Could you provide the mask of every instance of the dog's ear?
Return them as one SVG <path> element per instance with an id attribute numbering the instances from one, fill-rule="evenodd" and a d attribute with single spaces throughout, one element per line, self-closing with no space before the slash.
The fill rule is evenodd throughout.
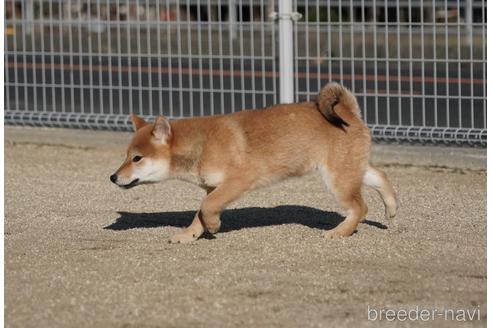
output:
<path id="1" fill-rule="evenodd" d="M 152 132 L 153 136 L 157 139 L 158 142 L 162 143 L 166 143 L 169 138 L 170 138 L 171 134 L 171 126 L 168 119 L 164 116 L 158 116 L 154 124 L 154 128 Z"/>
<path id="2" fill-rule="evenodd" d="M 147 123 L 144 119 L 143 119 L 139 117 L 133 113 L 131 114 L 131 118 L 135 127 L 135 130 L 138 130 L 148 124 Z"/>

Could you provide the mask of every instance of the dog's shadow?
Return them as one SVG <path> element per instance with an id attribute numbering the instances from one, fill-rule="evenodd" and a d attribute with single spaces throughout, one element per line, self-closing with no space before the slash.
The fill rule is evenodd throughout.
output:
<path id="1" fill-rule="evenodd" d="M 271 208 L 263 208 L 255 207 L 227 210 L 222 213 L 221 218 L 222 222 L 220 232 L 227 232 L 247 228 L 280 225 L 287 224 L 298 224 L 313 228 L 325 230 L 333 229 L 345 219 L 338 213 L 325 211 L 305 206 L 292 206 L 279 206 Z M 117 231 L 140 228 L 152 228 L 168 226 L 177 227 L 185 227 L 190 224 L 195 214 L 195 211 L 183 211 L 179 212 L 143 213 L 117 212 L 121 215 L 115 222 L 103 228 Z M 382 229 L 387 229 L 387 226 L 379 222 L 371 221 L 366 219 L 363 223 Z"/>

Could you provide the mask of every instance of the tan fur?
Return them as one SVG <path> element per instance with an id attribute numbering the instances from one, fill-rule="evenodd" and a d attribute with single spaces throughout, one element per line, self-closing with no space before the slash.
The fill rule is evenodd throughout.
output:
<path id="1" fill-rule="evenodd" d="M 356 98 L 344 87 L 336 83 L 330 83 L 323 87 L 318 96 L 316 101 L 318 109 L 327 120 L 335 126 L 343 130 L 350 124 L 346 121 L 335 111 L 338 104 L 343 104 L 345 108 L 343 109 L 350 111 L 351 113 L 360 117 L 360 110 L 358 106 Z"/>
<path id="2" fill-rule="evenodd" d="M 170 122 L 170 130 L 163 125 L 168 121 L 161 116 L 155 124 L 142 124 L 140 117 L 133 117 L 137 130 L 128 150 L 127 158 L 115 175 L 118 179 L 115 183 L 122 185 L 129 183 L 130 179 L 136 179 L 135 170 L 139 165 L 147 167 L 153 172 L 153 165 L 147 165 L 146 161 L 153 160 L 168 166 L 166 177 L 183 179 L 193 182 L 208 191 L 192 224 L 180 234 L 172 238 L 171 242 L 188 242 L 196 239 L 206 230 L 214 234 L 220 227 L 220 215 L 227 205 L 247 191 L 295 176 L 301 176 L 315 169 L 319 169 L 336 198 L 348 212 L 348 217 L 338 226 L 324 234 L 328 237 L 350 236 L 367 213 L 367 207 L 362 197 L 361 188 L 363 183 L 377 190 L 385 203 L 387 216 L 395 216 L 397 203 L 396 195 L 385 175 L 368 165 L 371 141 L 370 132 L 360 117 L 360 111 L 354 96 L 347 90 L 337 84 L 332 83 L 322 89 L 317 103 L 309 102 L 285 105 L 278 105 L 265 109 L 244 111 L 227 115 L 187 119 Z M 341 129 L 328 122 L 323 113 L 323 106 L 336 106 L 336 115 L 349 125 Z M 144 157 L 138 164 L 131 160 L 136 154 Z M 163 139 L 156 138 L 156 130 L 165 132 Z M 143 176 L 141 183 L 156 181 L 146 181 Z"/>

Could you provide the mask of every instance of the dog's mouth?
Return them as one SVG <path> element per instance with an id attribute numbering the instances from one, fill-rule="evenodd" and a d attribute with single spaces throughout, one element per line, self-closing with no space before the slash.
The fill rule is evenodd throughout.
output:
<path id="1" fill-rule="evenodd" d="M 139 181 L 139 179 L 137 178 L 135 179 L 131 182 L 128 184 L 124 185 L 120 185 L 120 187 L 125 189 L 129 189 L 137 185 L 138 185 Z"/>

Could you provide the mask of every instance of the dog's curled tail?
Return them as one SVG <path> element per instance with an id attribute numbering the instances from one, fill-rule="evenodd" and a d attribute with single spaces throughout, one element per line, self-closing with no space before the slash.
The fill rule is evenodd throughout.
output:
<path id="1" fill-rule="evenodd" d="M 321 113 L 330 123 L 339 128 L 344 129 L 345 126 L 349 126 L 349 124 L 338 115 L 335 110 L 335 106 L 339 104 L 344 106 L 343 107 L 347 110 L 360 117 L 360 110 L 356 99 L 351 92 L 344 87 L 337 83 L 333 82 L 326 85 L 320 90 L 316 103 L 318 109 Z"/>

